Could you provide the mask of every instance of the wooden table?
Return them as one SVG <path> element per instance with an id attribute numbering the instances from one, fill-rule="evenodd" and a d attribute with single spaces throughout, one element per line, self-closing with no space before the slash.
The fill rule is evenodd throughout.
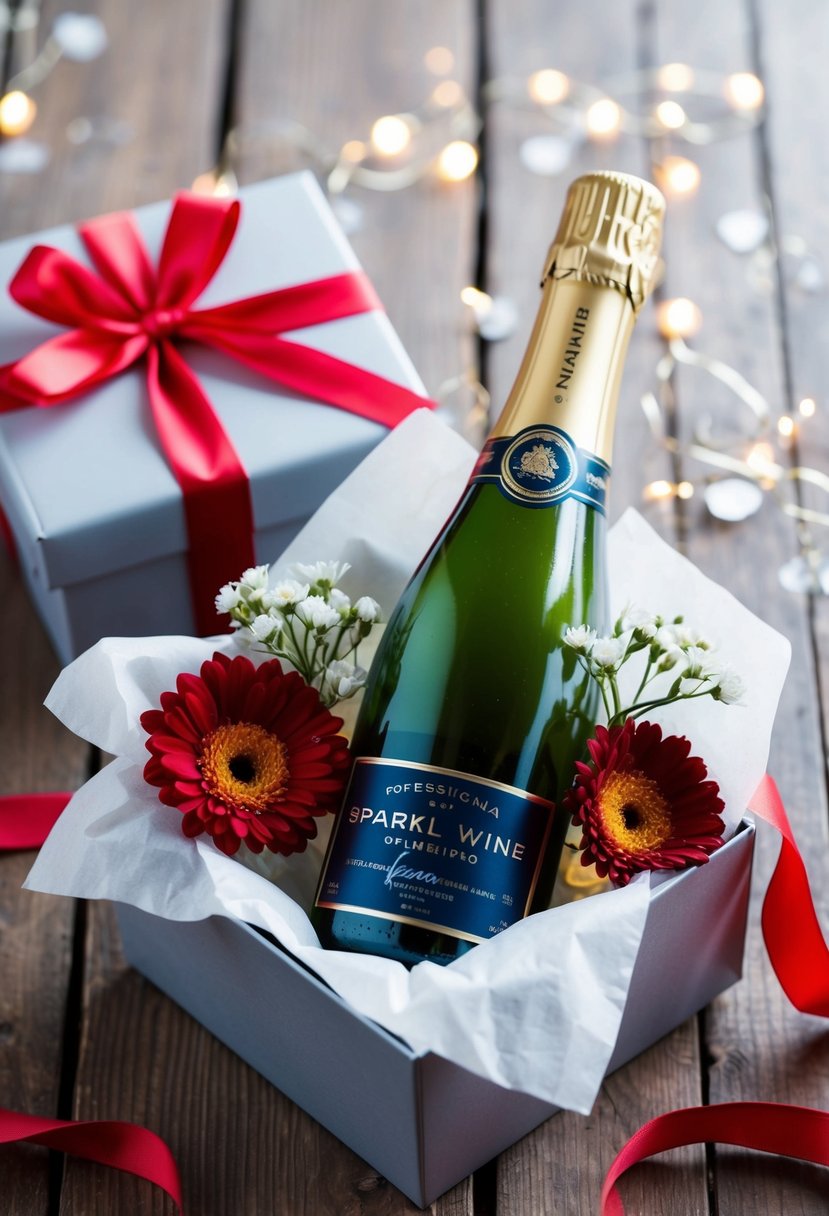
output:
<path id="1" fill-rule="evenodd" d="M 560 177 L 533 176 L 519 162 L 520 143 L 547 128 L 537 113 L 487 102 L 481 86 L 489 79 L 554 65 L 589 83 L 645 65 L 678 60 L 724 72 L 753 69 L 766 79 L 769 118 L 756 132 L 689 151 L 703 172 L 698 194 L 671 205 L 663 295 L 691 295 L 705 314 L 699 346 L 736 366 L 767 395 L 776 414 L 812 394 L 819 409 L 785 459 L 827 464 L 829 383 L 821 346 L 829 321 L 826 293 L 806 294 L 774 266 L 765 293 L 749 281 L 746 264 L 713 237 L 713 223 L 726 210 L 769 207 L 775 236 L 800 235 L 829 269 L 829 150 L 823 128 L 829 105 L 829 14 L 807 0 L 617 1 L 554 6 L 539 0 L 421 0 L 414 2 L 262 0 L 87 0 L 106 22 L 112 43 L 105 57 L 89 65 L 62 63 L 38 93 L 39 115 L 31 136 L 49 143 L 53 160 L 40 176 L 0 176 L 4 237 L 165 197 L 211 166 L 229 123 L 254 131 L 276 118 L 299 120 L 334 146 L 367 133 L 374 118 L 416 106 L 433 84 L 422 58 L 436 44 L 452 50 L 453 74 L 482 108 L 481 165 L 476 179 L 453 187 L 428 180 L 393 196 L 353 190 L 365 221 L 352 240 L 429 389 L 476 365 L 498 404 L 508 390 L 534 312 L 539 271 L 570 178 L 593 167 L 648 173 L 662 149 L 630 136 L 584 146 Z M 407 1200 L 123 963 L 110 909 L 20 891 L 32 857 L 21 853 L 0 860 L 0 1104 L 49 1116 L 129 1119 L 151 1126 L 169 1141 L 181 1165 L 188 1216 L 290 1214 L 392 1216 L 416 1210 Z M 436 1216 L 529 1216 L 594 1213 L 603 1174 L 625 1139 L 649 1117 L 677 1106 L 757 1098 L 826 1106 L 829 1095 L 829 1040 L 822 1022 L 792 1012 L 768 966 L 759 933 L 758 909 L 778 844 L 770 832 L 760 831 L 745 980 L 606 1082 L 591 1117 L 560 1114 L 433 1205 Z M 769 762 L 786 799 L 825 914 L 828 910 L 825 746 L 829 628 L 827 600 L 789 594 L 778 585 L 778 566 L 797 551 L 796 527 L 769 499 L 755 518 L 734 527 L 712 521 L 698 495 L 647 510 L 661 532 L 792 641 L 794 656 Z M 3 558 L 0 602 L 2 783 L 7 792 L 76 786 L 96 769 L 100 758 L 62 729 L 39 705 L 59 669 L 11 564 Z M 633 1172 L 621 1185 L 629 1213 L 816 1213 L 828 1210 L 825 1171 L 726 1150 L 679 1151 Z M 32 1148 L 0 1149 L 0 1211 L 22 1216 L 173 1212 L 167 1197 L 131 1177 Z M 644 481 L 700 476 L 701 468 L 673 460 L 652 442 L 637 404 L 661 350 L 651 310 L 639 324 L 625 382 L 613 479 L 613 509 L 641 503 Z M 520 309 L 519 333 L 501 344 L 478 345 L 458 293 L 469 282 L 513 298 Z M 236 168 L 244 183 L 305 163 L 282 142 L 243 140 Z M 65 135 L 70 118 L 112 116 L 131 124 L 133 138 L 119 147 L 74 146 Z M 672 424 L 681 435 L 710 392 L 709 381 L 679 376 Z M 62 5 L 45 0 L 43 30 Z"/>

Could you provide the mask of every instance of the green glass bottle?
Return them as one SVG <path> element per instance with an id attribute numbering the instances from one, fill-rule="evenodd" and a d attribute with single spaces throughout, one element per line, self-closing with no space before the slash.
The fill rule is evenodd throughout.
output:
<path id="1" fill-rule="evenodd" d="M 623 174 L 593 173 L 574 182 L 544 271 L 541 308 L 515 385 L 460 501 L 394 609 L 372 667 L 353 739 L 354 770 L 322 871 L 312 919 L 324 946 L 383 955 L 411 965 L 424 959 L 446 964 L 527 914 L 548 906 L 568 823 L 566 813 L 556 809 L 596 717 L 595 693 L 562 636 L 567 626 L 586 622 L 603 631 L 607 623 L 605 500 L 615 411 L 624 357 L 636 314 L 648 293 L 657 263 L 664 200 L 651 184 Z"/>

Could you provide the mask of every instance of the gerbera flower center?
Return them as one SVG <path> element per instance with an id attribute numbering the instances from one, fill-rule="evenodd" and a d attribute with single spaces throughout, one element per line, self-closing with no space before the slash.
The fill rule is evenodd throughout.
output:
<path id="1" fill-rule="evenodd" d="M 669 806 L 655 782 L 640 771 L 626 772 L 615 771 L 609 774 L 601 789 L 598 802 L 606 833 L 615 844 L 632 853 L 651 850 L 662 845 L 672 834 Z"/>
<path id="2" fill-rule="evenodd" d="M 199 763 L 203 783 L 207 791 L 227 806 L 241 808 L 258 813 L 268 810 L 284 793 L 289 774 L 287 748 L 277 736 L 259 725 L 250 723 L 235 723 L 218 727 L 204 739 Z"/>

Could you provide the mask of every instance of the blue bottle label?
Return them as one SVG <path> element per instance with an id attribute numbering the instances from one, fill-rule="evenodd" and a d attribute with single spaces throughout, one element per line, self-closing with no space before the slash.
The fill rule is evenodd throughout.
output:
<path id="1" fill-rule="evenodd" d="M 570 436 L 562 429 L 551 425 L 539 425 L 526 428 L 514 436 L 503 436 L 488 440 L 481 454 L 472 477 L 473 482 L 494 482 L 506 497 L 525 506 L 536 507 L 552 506 L 567 498 L 575 498 L 605 514 L 610 467 L 598 457 L 576 446 Z"/>
<path id="2" fill-rule="evenodd" d="M 552 825 L 555 804 L 516 788 L 447 769 L 397 760 L 357 758 L 347 796 L 337 824 L 316 901 L 317 906 L 363 914 L 425 928 L 476 943 L 489 939 L 528 914 Z"/>

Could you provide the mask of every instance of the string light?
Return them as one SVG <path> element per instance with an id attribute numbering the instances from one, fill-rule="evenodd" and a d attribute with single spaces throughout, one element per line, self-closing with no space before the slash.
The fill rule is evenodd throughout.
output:
<path id="1" fill-rule="evenodd" d="M 20 90 L 11 90 L 0 98 L 0 133 L 5 136 L 11 137 L 23 134 L 30 129 L 35 119 L 37 107 L 34 101 L 24 92 Z"/>
<path id="2" fill-rule="evenodd" d="M 570 80 L 563 72 L 550 68 L 537 71 L 530 76 L 527 83 L 528 90 L 530 97 L 540 105 L 557 105 L 566 99 L 570 92 Z"/>
<path id="3" fill-rule="evenodd" d="M 655 111 L 655 118 L 660 125 L 667 130 L 678 131 L 688 122 L 687 115 L 684 109 L 678 102 L 671 100 L 665 100 L 657 105 Z"/>
<path id="4" fill-rule="evenodd" d="M 801 416 L 805 418 L 809 418 L 813 417 L 816 411 L 816 403 L 814 399 L 810 397 L 805 397 L 799 402 L 798 409 Z"/>
<path id="5" fill-rule="evenodd" d="M 795 433 L 796 427 L 795 421 L 791 416 L 784 414 L 778 419 L 777 428 L 780 436 L 787 439 L 792 437 Z"/>
<path id="6" fill-rule="evenodd" d="M 678 483 L 676 487 L 676 494 L 679 499 L 687 500 L 693 497 L 695 490 L 693 485 L 690 481 L 684 480 Z"/>
<path id="7" fill-rule="evenodd" d="M 699 185 L 701 177 L 699 166 L 694 162 L 686 158 L 678 156 L 668 156 L 657 166 L 656 171 L 659 183 L 663 190 L 674 195 L 686 195 L 694 193 Z"/>
<path id="8" fill-rule="evenodd" d="M 668 92 L 688 92 L 693 88 L 695 76 L 692 68 L 685 64 L 679 63 L 669 63 L 659 68 L 657 74 L 657 82 L 660 88 Z"/>
<path id="9" fill-rule="evenodd" d="M 432 103 L 441 108 L 450 108 L 458 106 L 464 99 L 465 95 L 462 85 L 457 80 L 444 80 L 437 85 L 431 95 Z"/>
<path id="10" fill-rule="evenodd" d="M 436 166 L 436 170 L 440 178 L 449 182 L 459 182 L 465 180 L 474 173 L 478 163 L 478 151 L 470 142 L 463 140 L 455 140 L 446 145 L 439 155 Z"/>
<path id="11" fill-rule="evenodd" d="M 736 109 L 744 111 L 751 111 L 759 109 L 763 104 L 765 95 L 764 86 L 757 76 L 749 72 L 740 72 L 728 76 L 725 83 L 725 94 L 727 99 Z"/>
<path id="12" fill-rule="evenodd" d="M 643 496 L 646 500 L 653 501 L 663 500 L 674 496 L 676 489 L 675 485 L 669 481 L 660 479 L 652 482 L 645 486 L 643 492 Z"/>
<path id="13" fill-rule="evenodd" d="M 455 64 L 455 57 L 450 48 L 443 46 L 436 46 L 429 49 L 424 56 L 424 64 L 433 75 L 446 75 L 451 72 Z"/>
<path id="14" fill-rule="evenodd" d="M 618 104 L 610 98 L 604 97 L 590 104 L 585 115 L 585 123 L 588 134 L 593 138 L 602 139 L 611 138 L 618 134 L 621 126 L 621 110 Z"/>
<path id="15" fill-rule="evenodd" d="M 370 139 L 373 150 L 380 156 L 389 157 L 398 155 L 407 149 L 411 142 L 412 132 L 409 120 L 401 115 L 385 115 L 377 119 L 372 125 Z"/>
<path id="16" fill-rule="evenodd" d="M 679 297 L 661 302 L 657 309 L 657 324 L 660 334 L 665 338 L 669 339 L 689 337 L 698 331 L 702 323 L 702 314 L 697 305 L 690 299 L 683 297 Z"/>

